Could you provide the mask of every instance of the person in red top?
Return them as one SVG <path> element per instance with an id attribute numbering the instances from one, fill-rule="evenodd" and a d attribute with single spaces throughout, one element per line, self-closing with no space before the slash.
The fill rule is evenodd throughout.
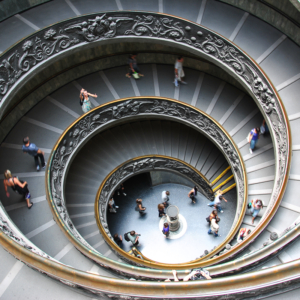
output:
<path id="1" fill-rule="evenodd" d="M 243 241 L 243 239 L 251 233 L 251 230 L 246 228 L 241 228 L 238 235 L 237 242 L 237 243 L 241 243 L 239 242 Z"/>

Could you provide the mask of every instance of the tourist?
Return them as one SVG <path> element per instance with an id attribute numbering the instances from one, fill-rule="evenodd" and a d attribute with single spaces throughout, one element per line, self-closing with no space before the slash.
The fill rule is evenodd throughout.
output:
<path id="1" fill-rule="evenodd" d="M 165 221 L 164 226 L 162 231 L 165 236 L 168 237 L 170 232 L 169 228 L 169 224 L 166 222 Z"/>
<path id="2" fill-rule="evenodd" d="M 223 211 L 221 205 L 221 201 L 224 200 L 225 202 L 229 202 L 222 196 L 221 192 L 217 192 L 219 193 L 216 193 L 216 195 L 214 199 L 214 201 L 213 201 L 208 204 L 207 205 L 211 207 L 214 206 L 219 212 L 223 213 Z"/>
<path id="3" fill-rule="evenodd" d="M 144 214 L 146 209 L 146 208 L 142 206 L 142 199 L 137 199 L 136 202 L 137 206 L 136 204 L 135 210 L 139 212 L 140 214 Z"/>
<path id="4" fill-rule="evenodd" d="M 183 278 L 184 283 L 185 282 L 190 280 L 194 281 L 195 280 L 202 280 L 207 279 L 207 280 L 211 279 L 209 272 L 203 268 L 201 268 L 197 269 L 191 270 L 190 274 L 189 274 Z M 179 280 L 177 276 L 177 274 L 176 270 L 172 270 L 174 278 L 174 281 L 178 282 Z M 170 281 L 168 278 L 166 281 Z"/>
<path id="5" fill-rule="evenodd" d="M 80 93 L 80 100 L 82 104 L 82 109 L 84 113 L 86 113 L 91 110 L 92 106 L 90 100 L 89 101 L 89 96 L 96 98 L 97 98 L 97 95 L 95 94 L 88 93 L 86 90 L 82 89 Z"/>
<path id="6" fill-rule="evenodd" d="M 262 200 L 256 199 L 255 200 L 251 200 L 252 208 L 251 206 L 252 218 L 252 224 L 254 224 L 254 219 L 255 219 L 262 208 L 263 206 Z"/>
<path id="7" fill-rule="evenodd" d="M 175 78 L 174 82 L 176 87 L 178 86 L 178 83 L 187 84 L 186 82 L 182 80 L 183 76 L 184 78 L 185 76 L 183 69 L 183 64 L 184 58 L 181 56 L 179 56 L 176 61 L 175 64 Z"/>
<path id="8" fill-rule="evenodd" d="M 121 235 L 119 236 L 117 232 L 116 234 L 114 234 L 113 238 L 116 244 L 120 247 L 121 247 L 122 243 L 122 236 Z"/>
<path id="9" fill-rule="evenodd" d="M 128 195 L 124 192 L 125 190 L 123 183 L 119 185 L 117 189 L 117 195 L 123 194 L 123 196 L 127 196 Z"/>
<path id="10" fill-rule="evenodd" d="M 213 219 L 216 219 L 218 217 L 217 210 L 213 210 L 209 217 L 206 218 L 207 222 L 210 224 L 211 224 L 211 220 Z"/>
<path id="11" fill-rule="evenodd" d="M 195 199 L 196 201 L 195 195 L 196 197 L 197 193 L 198 190 L 196 186 L 194 186 L 194 188 L 188 193 L 188 197 L 192 200 L 192 203 L 196 203 Z"/>
<path id="12" fill-rule="evenodd" d="M 258 127 L 253 129 L 252 129 L 248 136 L 248 142 L 250 143 L 250 147 L 249 150 L 251 154 L 252 154 L 258 139 L 259 139 L 260 128 Z"/>
<path id="13" fill-rule="evenodd" d="M 165 216 L 165 208 L 164 204 L 158 204 L 158 216 L 160 217 Z"/>
<path id="14" fill-rule="evenodd" d="M 134 231 L 131 231 L 127 236 L 134 246 L 137 246 L 139 243 L 139 238 L 140 234 L 138 234 Z"/>
<path id="15" fill-rule="evenodd" d="M 40 169 L 39 160 L 40 158 L 41 166 L 44 169 L 46 165 L 44 157 L 44 152 L 39 149 L 35 144 L 31 143 L 30 142 L 29 137 L 25 137 L 23 140 L 23 144 L 22 149 L 24 153 L 28 153 L 30 155 L 34 157 L 35 162 L 37 171 L 41 170 Z"/>
<path id="16" fill-rule="evenodd" d="M 237 242 L 237 243 L 241 243 L 239 242 L 243 241 L 243 239 L 251 233 L 251 230 L 246 228 L 241 228 L 238 235 Z"/>
<path id="17" fill-rule="evenodd" d="M 269 129 L 267 124 L 265 120 L 266 119 L 264 119 L 262 124 L 260 128 L 260 132 L 261 134 L 266 135 L 269 133 Z"/>
<path id="18" fill-rule="evenodd" d="M 170 192 L 168 191 L 163 191 L 162 194 L 162 200 L 165 207 L 167 207 L 169 205 L 168 200 L 169 202 L 169 198 Z"/>
<path id="19" fill-rule="evenodd" d="M 218 234 L 219 229 L 219 225 L 217 224 L 221 221 L 220 220 L 217 216 L 217 218 L 213 218 L 211 221 L 211 225 L 209 230 L 208 233 L 209 234 L 213 233 L 215 237 L 218 237 L 222 236 Z"/>
<path id="20" fill-rule="evenodd" d="M 26 200 L 28 209 L 32 209 L 31 208 L 33 205 L 33 203 L 29 200 L 31 197 L 30 193 L 28 189 L 28 185 L 26 181 L 24 182 L 11 174 L 10 170 L 6 170 L 4 173 L 4 178 L 5 178 L 3 182 L 5 191 L 7 197 L 10 197 L 10 195 L 7 189 L 7 187 L 11 187 L 13 191 L 23 196 L 25 199 Z"/>
<path id="21" fill-rule="evenodd" d="M 139 75 L 141 78 L 143 75 L 144 77 L 144 75 L 140 73 L 140 70 L 137 64 L 137 59 L 136 61 L 137 55 L 138 54 L 133 54 L 131 55 L 130 55 L 128 59 L 129 67 L 129 71 L 126 75 L 126 77 L 131 78 L 132 75 L 136 73 L 138 74 L 137 79 Z"/>
<path id="22" fill-rule="evenodd" d="M 108 203 L 110 213 L 114 213 L 118 212 L 115 210 L 120 207 L 118 206 L 117 205 L 116 207 L 115 202 L 113 198 L 111 198 Z"/>

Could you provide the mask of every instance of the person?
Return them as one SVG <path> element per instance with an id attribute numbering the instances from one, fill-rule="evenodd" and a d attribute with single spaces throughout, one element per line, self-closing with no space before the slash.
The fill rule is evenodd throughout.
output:
<path id="1" fill-rule="evenodd" d="M 4 178 L 5 178 L 3 182 L 5 191 L 7 197 L 10 197 L 7 187 L 11 187 L 13 189 L 12 190 L 21 195 L 23 195 L 26 201 L 28 209 L 31 209 L 33 205 L 32 201 L 31 203 L 30 200 L 31 196 L 29 191 L 27 182 L 26 181 L 24 182 L 11 174 L 10 170 L 6 170 L 4 173 Z"/>
<path id="2" fill-rule="evenodd" d="M 211 279 L 209 271 L 208 271 L 203 268 L 201 268 L 197 269 L 191 270 L 190 274 L 189 274 L 183 278 L 184 283 L 185 282 L 191 280 L 200 280 L 207 279 L 207 280 Z M 177 271 L 176 270 L 172 270 L 172 271 L 174 277 L 174 281 L 178 282 L 179 280 L 177 275 Z M 167 280 L 165 281 L 169 281 L 171 280 Z"/>
<path id="3" fill-rule="evenodd" d="M 217 192 L 215 197 L 213 201 L 208 204 L 207 205 L 211 207 L 214 206 L 219 212 L 223 213 L 223 211 L 221 205 L 221 201 L 224 200 L 226 202 L 228 202 L 222 195 L 220 192 Z"/>
<path id="4" fill-rule="evenodd" d="M 30 155 L 34 157 L 35 162 L 37 171 L 41 170 L 40 169 L 39 160 L 40 158 L 41 165 L 43 170 L 46 166 L 46 165 L 44 157 L 44 152 L 39 149 L 35 144 L 31 143 L 30 142 L 29 137 L 25 137 L 23 140 L 23 144 L 22 149 L 24 153 L 28 153 Z"/>
<path id="5" fill-rule="evenodd" d="M 163 205 L 162 203 L 158 205 L 158 216 L 160 217 L 165 216 L 165 209 L 164 211 L 165 208 L 164 203 Z"/>
<path id="6" fill-rule="evenodd" d="M 213 233 L 215 237 L 219 237 L 222 236 L 218 234 L 219 228 L 219 227 L 218 223 L 220 222 L 220 218 L 216 217 L 218 218 L 213 218 L 211 221 L 211 225 L 209 230 L 208 233 L 209 234 Z"/>
<path id="7" fill-rule="evenodd" d="M 260 133 L 264 135 L 267 135 L 269 133 L 269 129 L 267 124 L 265 120 L 266 119 L 264 119 L 260 128 Z"/>
<path id="8" fill-rule="evenodd" d="M 119 196 L 122 192 L 123 196 L 127 196 L 127 195 L 124 191 L 125 189 L 123 183 L 119 185 L 117 189 L 117 193 Z"/>
<path id="9" fill-rule="evenodd" d="M 252 129 L 249 134 L 248 137 L 248 141 L 250 144 L 249 152 L 252 154 L 258 139 L 259 139 L 260 128 L 258 127 L 253 129 Z"/>
<path id="10" fill-rule="evenodd" d="M 113 198 L 111 198 L 108 203 L 110 213 L 114 213 L 118 212 L 115 210 L 120 207 L 118 206 L 117 205 L 116 207 L 115 202 Z"/>
<path id="11" fill-rule="evenodd" d="M 128 254 L 129 254 L 137 258 L 143 259 L 142 255 L 140 253 L 137 249 L 138 248 L 132 247 L 132 248 L 129 252 L 128 250 Z"/>
<path id="12" fill-rule="evenodd" d="M 140 214 L 144 214 L 146 212 L 143 212 L 147 209 L 146 208 L 142 206 L 142 199 L 137 199 L 136 202 L 137 204 L 135 209 L 137 212 L 138 210 Z"/>
<path id="13" fill-rule="evenodd" d="M 195 195 L 196 197 L 197 193 L 198 190 L 196 186 L 194 186 L 194 188 L 188 193 L 188 197 L 192 200 L 192 203 L 196 203 L 195 199 L 196 201 Z"/>
<path id="14" fill-rule="evenodd" d="M 168 237 L 170 232 L 169 228 L 169 224 L 166 222 L 165 221 L 164 226 L 162 231 L 165 236 Z"/>
<path id="15" fill-rule="evenodd" d="M 82 105 L 82 109 L 84 113 L 86 113 L 91 110 L 92 106 L 91 107 L 91 103 L 89 99 L 89 96 L 96 98 L 98 97 L 96 96 L 98 95 L 89 93 L 85 90 L 83 88 L 80 92 L 80 98 Z"/>
<path id="16" fill-rule="evenodd" d="M 162 194 L 162 200 L 165 207 L 167 207 L 169 205 L 168 200 L 169 202 L 169 198 L 170 192 L 168 191 L 163 191 Z"/>
<path id="17" fill-rule="evenodd" d="M 251 230 L 246 228 L 241 228 L 238 235 L 237 242 L 237 243 L 241 243 L 239 242 L 243 241 L 243 239 L 251 233 Z"/>
<path id="18" fill-rule="evenodd" d="M 119 236 L 117 232 L 116 234 L 114 234 L 113 238 L 116 244 L 120 247 L 122 244 L 122 236 L 121 235 Z"/>
<path id="19" fill-rule="evenodd" d="M 128 56 L 130 57 L 128 59 L 129 67 L 129 71 L 126 75 L 126 77 L 131 78 L 132 74 L 136 72 L 140 77 L 144 76 L 144 75 L 140 73 L 140 70 L 137 64 L 137 59 L 136 61 L 137 54 L 132 54 Z"/>
<path id="20" fill-rule="evenodd" d="M 134 246 L 137 246 L 139 243 L 139 238 L 140 234 L 138 234 L 134 231 L 131 231 L 127 236 Z"/>
<path id="21" fill-rule="evenodd" d="M 218 217 L 217 212 L 217 210 L 213 210 L 209 217 L 206 218 L 207 222 L 210 224 L 211 224 L 211 220 L 214 219 L 216 219 Z"/>
<path id="22" fill-rule="evenodd" d="M 251 200 L 252 208 L 251 206 L 252 218 L 252 224 L 254 224 L 254 220 L 257 216 L 259 212 L 263 206 L 262 200 L 256 199 L 255 200 Z"/>
<path id="23" fill-rule="evenodd" d="M 184 58 L 182 56 L 178 56 L 178 57 L 175 63 L 175 81 L 174 79 L 175 86 L 178 86 L 178 82 L 183 84 L 187 84 L 186 82 L 182 80 L 183 76 L 184 78 L 185 76 L 183 69 L 183 64 Z"/>

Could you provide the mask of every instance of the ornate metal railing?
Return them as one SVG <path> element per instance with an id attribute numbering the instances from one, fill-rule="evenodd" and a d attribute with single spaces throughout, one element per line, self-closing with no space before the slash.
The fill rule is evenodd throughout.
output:
<path id="1" fill-rule="evenodd" d="M 205 113 L 196 108 L 181 102 L 171 99 L 155 97 L 136 97 L 129 99 L 123 99 L 114 101 L 95 108 L 75 121 L 67 128 L 58 141 L 53 149 L 49 159 L 47 178 L 47 197 L 58 223 L 69 238 L 75 242 L 75 246 L 81 251 L 85 252 L 84 247 L 88 247 L 91 251 L 84 254 L 92 259 L 101 263 L 103 258 L 94 253 L 97 253 L 81 236 L 73 225 L 66 208 L 64 196 L 64 184 L 67 170 L 70 163 L 80 148 L 93 136 L 103 130 L 115 125 L 119 122 L 135 120 L 142 118 L 161 118 L 173 120 L 187 124 L 211 139 L 224 155 L 232 169 L 237 186 L 237 207 L 235 216 L 230 233 L 222 243 L 217 248 L 210 252 L 207 258 L 220 252 L 232 239 L 238 230 L 245 214 L 247 194 L 246 178 L 245 169 L 239 152 L 236 146 L 228 134 L 218 123 Z M 143 265 L 152 267 L 171 268 L 172 265 L 145 262 L 144 260 Z M 137 265 L 141 265 L 141 261 L 133 257 L 130 257 L 132 262 Z M 101 206 L 101 211 L 106 211 L 106 205 L 104 202 Z M 200 258 L 194 262 L 197 266 L 197 262 L 204 258 Z M 185 269 L 185 264 L 182 264 L 180 268 Z M 110 238 L 106 236 L 108 242 L 111 242 Z M 100 218 L 104 218 L 104 214 L 101 214 Z"/>

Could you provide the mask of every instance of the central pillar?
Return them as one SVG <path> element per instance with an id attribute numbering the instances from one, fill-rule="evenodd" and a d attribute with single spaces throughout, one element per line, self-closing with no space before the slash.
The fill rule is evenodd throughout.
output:
<path id="1" fill-rule="evenodd" d="M 178 207 L 174 205 L 170 205 L 166 210 L 167 220 L 170 225 L 170 231 L 172 231 L 173 232 L 178 230 L 180 226 L 179 217 L 179 211 Z"/>

